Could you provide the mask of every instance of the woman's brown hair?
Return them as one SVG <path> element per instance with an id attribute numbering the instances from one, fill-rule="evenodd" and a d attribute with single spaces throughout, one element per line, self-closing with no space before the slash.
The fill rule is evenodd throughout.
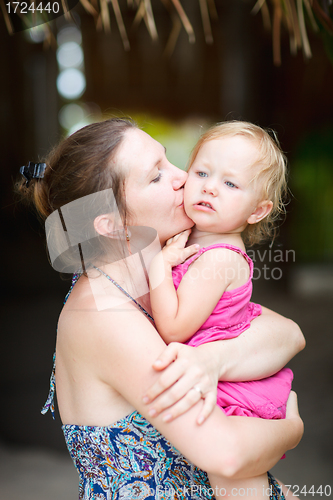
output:
<path id="1" fill-rule="evenodd" d="M 125 226 L 127 217 L 124 185 L 125 179 L 125 172 L 112 161 L 127 131 L 137 127 L 131 120 L 115 118 L 88 125 L 65 139 L 51 151 L 44 161 L 46 167 L 43 179 L 33 179 L 27 184 L 23 177 L 17 184 L 16 189 L 26 201 L 32 202 L 39 216 L 45 220 L 54 212 L 58 211 L 65 232 L 67 231 L 63 220 L 61 208 L 77 200 L 85 198 L 90 203 L 88 212 L 93 216 L 89 219 L 83 213 L 77 224 L 77 233 L 82 235 L 81 242 L 89 239 L 86 235 L 91 233 L 93 218 L 102 213 L 113 210 L 100 206 L 91 208 L 90 195 L 108 190 L 112 192 L 113 203 L 116 207 Z M 62 257 L 66 264 L 61 264 L 61 269 L 65 272 L 73 272 L 78 266 L 77 252 L 70 251 L 67 255 Z M 55 229 L 60 233 L 52 240 L 61 242 L 63 238 L 58 228 Z M 96 252 L 92 253 L 91 259 L 96 258 Z M 96 250 L 96 244 L 91 246 Z"/>
<path id="2" fill-rule="evenodd" d="M 27 187 L 23 177 L 17 184 L 17 189 L 27 201 L 31 201 L 39 214 L 44 220 L 54 211 L 74 200 L 105 189 L 112 188 L 121 214 L 125 210 L 123 196 L 123 172 L 115 167 L 110 169 L 110 161 L 114 156 L 127 130 L 136 126 L 133 122 L 127 119 L 119 119 L 115 118 L 86 126 L 65 139 L 51 151 L 44 161 L 47 165 L 43 179 L 32 179 Z"/>

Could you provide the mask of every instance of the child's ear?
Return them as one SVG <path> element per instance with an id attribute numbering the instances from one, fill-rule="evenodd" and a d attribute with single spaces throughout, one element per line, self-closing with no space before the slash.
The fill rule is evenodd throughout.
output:
<path id="1" fill-rule="evenodd" d="M 266 217 L 271 211 L 273 207 L 273 205 L 272 201 L 268 200 L 263 200 L 265 201 L 260 202 L 255 210 L 250 216 L 247 220 L 248 224 L 253 224 L 257 223 Z"/>

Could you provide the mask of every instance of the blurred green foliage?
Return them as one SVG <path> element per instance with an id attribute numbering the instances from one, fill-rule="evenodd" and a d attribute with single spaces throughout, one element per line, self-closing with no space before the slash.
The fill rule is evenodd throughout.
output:
<path id="1" fill-rule="evenodd" d="M 290 238 L 292 245 L 296 252 L 298 260 L 305 262 L 326 262 L 333 261 L 333 128 L 313 132 L 303 139 L 299 145 L 294 157 L 291 161 L 290 187 L 293 194 L 293 208 L 291 212 L 291 231 Z"/>
<path id="2" fill-rule="evenodd" d="M 207 123 L 202 119 L 190 119 L 180 122 L 171 121 L 164 118 L 144 115 L 134 115 L 133 117 L 140 127 L 152 137 L 166 147 L 166 156 L 171 163 L 186 171 L 187 164 L 190 154 L 200 135 L 207 128 Z"/>

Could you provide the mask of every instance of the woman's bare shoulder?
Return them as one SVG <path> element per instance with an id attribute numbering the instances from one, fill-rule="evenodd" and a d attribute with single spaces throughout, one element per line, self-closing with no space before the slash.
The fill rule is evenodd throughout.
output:
<path id="1" fill-rule="evenodd" d="M 96 321 L 96 313 L 104 313 L 111 315 L 122 310 L 131 310 L 133 307 L 131 299 L 127 298 L 124 293 L 111 283 L 109 283 L 105 280 L 100 281 L 96 279 L 90 279 L 82 275 L 73 288 L 62 310 L 60 318 L 61 321 L 74 319 L 77 321 Z"/>
<path id="2" fill-rule="evenodd" d="M 128 344 L 131 344 L 131 337 L 136 335 L 142 337 L 159 337 L 154 327 L 147 318 L 138 308 L 136 304 L 113 285 L 109 288 L 100 289 L 95 287 L 96 281 L 91 285 L 91 280 L 82 276 L 75 285 L 60 315 L 58 325 L 58 339 L 73 346 L 80 344 L 89 356 L 98 349 L 114 347 L 113 352 L 115 352 L 118 344 L 126 337 Z"/>

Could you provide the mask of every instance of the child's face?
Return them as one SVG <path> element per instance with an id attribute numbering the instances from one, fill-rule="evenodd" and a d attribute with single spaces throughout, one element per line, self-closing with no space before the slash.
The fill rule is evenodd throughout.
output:
<path id="1" fill-rule="evenodd" d="M 186 214 L 196 223 L 197 229 L 216 233 L 232 233 L 245 228 L 248 222 L 253 223 L 251 216 L 256 212 L 258 205 L 262 199 L 260 182 L 251 182 L 256 171 L 254 165 L 258 160 L 258 150 L 255 142 L 241 135 L 223 137 L 219 139 L 210 140 L 202 145 L 188 173 L 188 178 L 185 185 L 184 202 Z"/>

